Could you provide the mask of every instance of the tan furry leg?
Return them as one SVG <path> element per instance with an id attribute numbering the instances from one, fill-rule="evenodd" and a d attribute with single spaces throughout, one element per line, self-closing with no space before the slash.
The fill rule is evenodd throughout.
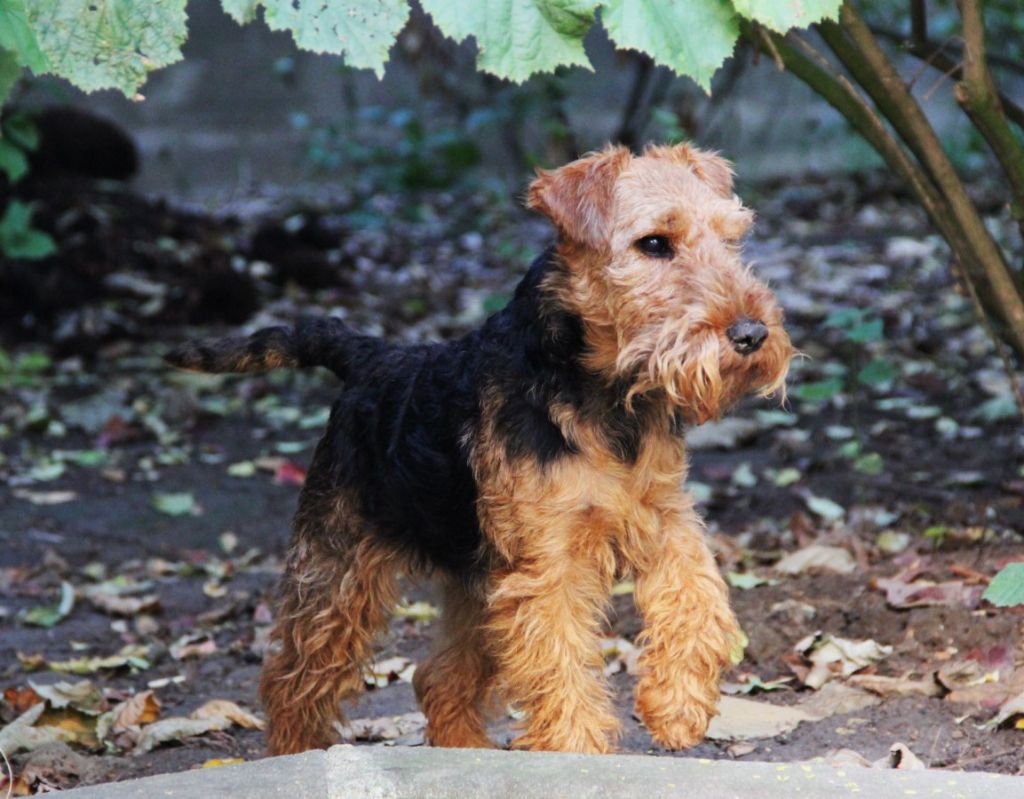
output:
<path id="1" fill-rule="evenodd" d="M 273 754 L 293 753 L 332 745 L 337 737 L 332 725 L 343 717 L 339 703 L 363 691 L 363 666 L 371 656 L 375 637 L 386 626 L 397 599 L 397 558 L 394 553 L 365 538 L 345 553 L 325 552 L 314 545 L 296 543 L 283 582 L 278 619 L 273 636 L 280 644 L 280 650 L 268 656 L 261 675 L 260 692 L 268 713 L 268 749 Z"/>
<path id="2" fill-rule="evenodd" d="M 535 519 L 545 525 L 520 536 L 524 549 L 514 571 L 498 578 L 489 599 L 489 623 L 501 684 L 510 700 L 526 713 L 525 732 L 512 743 L 515 748 L 598 753 L 610 751 L 620 729 L 603 676 L 603 660 L 600 647 L 601 622 L 615 571 L 615 556 L 603 535 L 581 523 L 578 530 L 566 529 L 563 517 L 545 519 L 540 512 Z"/>
<path id="3" fill-rule="evenodd" d="M 435 651 L 428 660 L 416 668 L 413 681 L 418 701 L 428 720 L 426 735 L 428 742 L 436 747 L 487 748 L 494 746 L 486 734 L 485 708 L 493 676 L 493 666 L 485 647 L 483 632 L 483 602 L 461 583 L 451 578 L 446 584 L 440 637 L 435 643 Z"/>
<path id="4" fill-rule="evenodd" d="M 729 605 L 727 587 L 705 542 L 703 524 L 692 508 L 682 507 L 664 515 L 660 546 L 652 547 L 649 562 L 637 573 L 635 597 L 646 624 L 641 636 L 644 647 L 639 663 L 641 678 L 637 688 L 636 709 L 654 739 L 668 748 L 679 749 L 693 745 L 703 738 L 710 720 L 716 714 L 720 672 L 730 664 L 730 655 L 739 627 Z"/>

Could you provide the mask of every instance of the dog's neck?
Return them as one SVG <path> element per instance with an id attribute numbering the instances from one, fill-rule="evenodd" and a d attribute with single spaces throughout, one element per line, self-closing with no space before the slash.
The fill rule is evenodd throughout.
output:
<path id="1" fill-rule="evenodd" d="M 682 434 L 682 423 L 675 412 L 666 408 L 654 396 L 638 396 L 627 406 L 626 398 L 633 382 L 600 365 L 606 349 L 615 346 L 609 338 L 613 333 L 592 314 L 584 315 L 574 302 L 573 275 L 556 249 L 551 248 L 537 259 L 518 286 L 513 300 L 501 314 L 506 324 L 510 323 L 522 333 L 514 338 L 523 348 L 523 359 L 531 374 L 531 390 L 542 394 L 549 405 L 561 403 L 572 407 L 581 420 L 593 422 L 611 451 L 622 461 L 634 461 L 650 435 L 677 437 Z"/>

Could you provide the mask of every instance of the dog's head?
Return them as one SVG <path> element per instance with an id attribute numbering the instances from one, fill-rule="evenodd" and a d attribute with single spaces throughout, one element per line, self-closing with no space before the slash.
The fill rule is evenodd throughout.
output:
<path id="1" fill-rule="evenodd" d="M 782 390 L 793 348 L 783 326 L 783 313 L 771 291 L 753 275 L 740 258 L 740 242 L 752 224 L 753 216 L 732 192 L 732 167 L 721 157 L 686 145 L 647 148 L 642 156 L 633 156 L 623 147 L 607 148 L 552 171 L 541 172 L 529 187 L 528 206 L 545 214 L 560 231 L 559 253 L 567 268 L 561 283 L 553 287 L 560 299 L 583 319 L 587 342 L 586 365 L 614 382 L 629 381 L 628 402 L 636 396 L 664 397 L 692 423 L 718 417 L 727 406 L 749 392 L 767 395 Z"/>

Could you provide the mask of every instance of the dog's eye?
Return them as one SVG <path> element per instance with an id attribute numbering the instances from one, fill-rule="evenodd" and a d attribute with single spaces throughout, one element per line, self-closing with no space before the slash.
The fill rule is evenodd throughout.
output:
<path id="1" fill-rule="evenodd" d="M 672 246 L 667 237 L 659 235 L 644 236 L 635 242 L 635 246 L 646 255 L 657 258 L 669 258 L 673 256 L 674 252 Z"/>

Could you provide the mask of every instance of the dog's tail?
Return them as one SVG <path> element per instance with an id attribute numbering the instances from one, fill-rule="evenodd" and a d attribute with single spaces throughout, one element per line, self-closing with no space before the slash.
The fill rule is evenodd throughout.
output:
<path id="1" fill-rule="evenodd" d="M 295 326 L 281 326 L 264 328 L 247 337 L 230 337 L 189 341 L 173 349 L 164 356 L 165 363 L 184 370 L 213 373 L 235 373 L 264 372 L 281 368 L 297 368 L 324 366 L 344 380 L 349 371 L 350 355 L 360 341 L 369 338 L 357 334 L 337 318 L 323 317 L 304 321 Z"/>

